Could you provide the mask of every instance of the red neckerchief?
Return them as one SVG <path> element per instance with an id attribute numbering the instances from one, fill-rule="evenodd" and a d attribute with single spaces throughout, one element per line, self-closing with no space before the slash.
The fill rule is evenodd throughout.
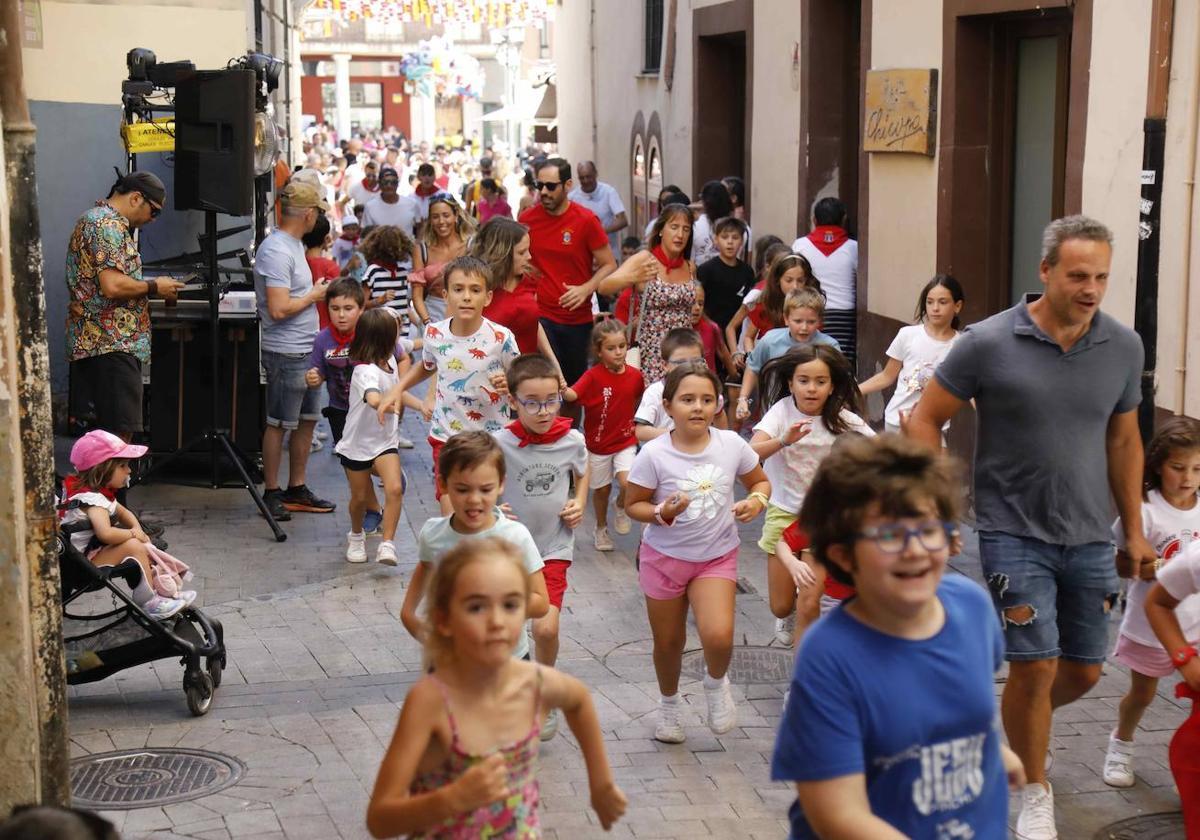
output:
<path id="1" fill-rule="evenodd" d="M 342 240 L 347 241 L 353 244 L 357 243 L 359 239 L 359 235 L 350 236 L 344 233 L 339 237 Z"/>
<path id="2" fill-rule="evenodd" d="M 572 423 L 569 418 L 560 416 L 554 419 L 548 431 L 543 434 L 531 433 L 518 419 L 505 427 L 515 435 L 520 442 L 519 449 L 531 444 L 541 445 L 553 443 L 565 436 L 571 429 Z"/>
<path id="3" fill-rule="evenodd" d="M 115 500 L 115 492 L 108 488 L 95 489 L 82 484 L 79 476 L 75 475 L 68 475 L 64 481 L 64 494 L 67 499 L 84 492 L 97 492 L 109 500 Z"/>
<path id="4" fill-rule="evenodd" d="M 849 238 L 847 233 L 842 227 L 835 225 L 816 226 L 807 237 L 812 244 L 825 256 L 829 256 L 846 242 Z"/>
<path id="5" fill-rule="evenodd" d="M 356 332 L 353 329 L 343 338 L 341 333 L 331 324 L 329 327 L 329 332 L 335 343 L 335 352 L 340 355 L 345 351 L 353 340 Z"/>
<path id="6" fill-rule="evenodd" d="M 435 184 L 427 187 L 424 185 L 418 183 L 415 189 L 415 194 L 420 197 L 424 198 L 435 194 L 442 190 Z"/>
<path id="7" fill-rule="evenodd" d="M 655 246 L 651 249 L 651 253 L 659 262 L 665 266 L 668 271 L 676 269 L 683 265 L 685 261 L 682 255 L 670 260 L 660 245 Z"/>

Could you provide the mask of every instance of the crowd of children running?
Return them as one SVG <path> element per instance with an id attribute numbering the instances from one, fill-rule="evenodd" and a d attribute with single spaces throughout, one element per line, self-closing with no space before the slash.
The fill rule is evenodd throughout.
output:
<path id="1" fill-rule="evenodd" d="M 307 384 L 328 389 L 327 419 L 350 489 L 347 561 L 365 562 L 367 535 L 380 531 L 376 561 L 396 566 L 395 535 L 405 488 L 398 447 L 398 413 L 404 405 L 425 417 L 443 516 L 425 521 L 400 620 L 425 647 L 427 672 L 408 693 L 371 798 L 366 824 L 377 837 L 534 837 L 538 830 L 537 752 L 564 719 L 579 743 L 595 814 L 607 829 L 627 806 L 609 768 L 595 708 L 583 683 L 554 669 L 577 528 L 591 499 L 596 550 L 612 551 L 612 537 L 639 527 L 638 574 L 650 627 L 659 697 L 653 737 L 668 744 L 684 742 L 679 685 L 690 610 L 703 650 L 707 725 L 718 735 L 736 726 L 738 710 L 727 673 L 733 647 L 741 524 L 762 517 L 761 540 L 778 636 L 801 647 L 778 735 L 772 776 L 797 785 L 791 820 L 794 837 L 1007 837 L 1008 785 L 1022 783 L 1024 769 L 998 733 L 992 678 L 1004 659 L 1002 630 L 986 590 L 945 568 L 960 542 L 961 482 L 951 460 L 899 435 L 937 366 L 958 339 L 964 290 L 952 276 L 936 275 L 919 290 L 914 323 L 899 330 L 876 374 L 859 384 L 837 339 L 821 331 L 827 300 L 809 259 L 770 236 L 749 245 L 746 222 L 732 215 L 707 225 L 709 259 L 696 270 L 687 326 L 669 329 L 656 347 L 638 341 L 637 287 L 617 300 L 616 317 L 597 319 L 591 338 L 592 367 L 572 383 L 531 325 L 526 342 L 487 314 L 495 296 L 512 293 L 528 265 L 529 239 L 511 219 L 490 220 L 474 234 L 462 224 L 467 254 L 436 260 L 398 229 L 382 228 L 344 252 L 326 300 Z M 1200 505 L 1200 424 L 1180 418 L 1164 425 L 1148 448 L 1143 522 L 1163 568 L 1130 583 L 1115 656 L 1132 675 L 1102 773 L 1109 785 L 1131 786 L 1134 732 L 1161 679 L 1176 670 L 1168 654 L 1200 639 Z M 141 449 L 93 432 L 72 453 L 78 473 L 66 484 L 66 520 L 87 525 L 71 537 L 98 565 L 133 555 L 147 572 L 137 596 L 153 614 L 168 615 L 193 593 L 154 590 L 159 574 L 135 517 L 113 500 Z M 878 438 L 865 418 L 864 395 L 894 387 Z M 436 262 L 436 283 L 413 280 L 413 265 Z M 1200 690 L 1200 658 L 1180 668 L 1185 681 Z M 313 257 L 331 244 L 327 227 L 312 233 Z M 361 281 L 343 267 L 361 250 Z M 581 430 L 559 411 L 582 407 Z M 476 246 L 504 240 L 503 254 Z M 412 390 L 431 378 L 427 396 Z"/>

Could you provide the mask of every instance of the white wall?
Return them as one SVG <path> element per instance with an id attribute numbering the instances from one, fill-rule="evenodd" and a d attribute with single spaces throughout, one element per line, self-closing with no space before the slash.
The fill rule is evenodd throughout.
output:
<path id="1" fill-rule="evenodd" d="M 912 302 L 923 284 L 935 273 L 937 228 L 937 159 L 915 154 L 871 153 L 869 157 L 869 208 L 868 229 L 863 235 L 868 241 L 868 269 L 869 285 L 866 304 L 869 311 L 907 323 L 912 318 Z M 903 3 L 875 3 L 872 12 L 870 69 L 915 68 L 938 68 L 940 77 L 942 50 L 942 0 L 907 0 Z"/>
<path id="2" fill-rule="evenodd" d="M 793 74 L 792 59 L 795 46 L 801 41 L 801 12 L 799 3 L 782 3 L 777 0 L 756 0 L 754 11 L 754 51 L 752 59 L 755 98 L 751 142 L 752 178 L 750 189 L 751 222 L 756 238 L 771 232 L 789 243 L 797 236 L 799 162 L 801 151 L 800 121 L 801 103 L 798 72 Z"/>

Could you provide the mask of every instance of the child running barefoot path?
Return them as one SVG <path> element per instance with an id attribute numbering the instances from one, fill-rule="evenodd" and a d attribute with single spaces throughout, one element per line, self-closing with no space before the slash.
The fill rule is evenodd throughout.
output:
<path id="1" fill-rule="evenodd" d="M 960 481 L 947 461 L 914 442 L 889 434 L 878 439 L 847 439 L 823 462 L 804 502 L 799 521 L 811 538 L 813 554 L 835 579 L 855 587 L 858 594 L 810 629 L 801 646 L 775 748 L 771 778 L 795 783 L 799 800 L 790 808 L 791 838 L 868 838 L 876 840 L 963 838 L 1001 840 L 1008 838 L 1006 775 L 1011 786 L 1024 784 L 1021 760 L 1000 741 L 993 676 L 1003 662 L 1004 640 L 987 592 L 964 576 L 945 573 L 960 503 Z"/>
<path id="2" fill-rule="evenodd" d="M 588 451 L 589 473 L 596 519 L 594 546 L 599 551 L 613 551 L 614 545 L 607 529 L 607 515 L 613 480 L 619 484 L 613 530 L 622 535 L 630 533 L 631 524 L 625 509 L 627 477 L 637 451 L 637 439 L 634 428 L 634 416 L 646 385 L 639 370 L 626 364 L 628 342 L 623 325 L 614 318 L 596 323 L 590 340 L 599 362 L 563 393 L 566 402 L 577 402 L 585 409 L 583 425 Z"/>
<path id="3" fill-rule="evenodd" d="M 1177 667 L 1171 656 L 1177 648 L 1162 647 L 1152 626 L 1147 596 L 1154 584 L 1156 571 L 1161 582 L 1167 569 L 1173 569 L 1193 544 L 1200 542 L 1200 506 L 1197 495 L 1200 486 L 1200 422 L 1179 416 L 1164 423 L 1151 439 L 1146 452 L 1144 501 L 1142 505 L 1143 533 L 1161 560 L 1152 567 L 1144 567 L 1140 577 L 1129 581 L 1124 614 L 1113 658 L 1130 669 L 1131 687 L 1120 702 L 1118 724 L 1110 737 L 1102 775 L 1108 785 L 1120 788 L 1132 787 L 1135 782 L 1133 767 L 1135 731 L 1144 713 L 1155 698 L 1159 679 L 1170 676 Z M 1200 598 L 1188 598 L 1175 609 L 1175 619 L 1185 640 L 1200 641 Z M 1119 519 L 1113 525 L 1114 539 L 1120 551 L 1125 545 L 1125 535 Z"/>
<path id="4" fill-rule="evenodd" d="M 507 374 L 509 397 L 518 419 L 494 435 L 505 457 L 506 471 L 512 471 L 512 481 L 505 481 L 502 510 L 527 527 L 544 562 L 543 572 L 549 603 L 546 615 L 532 622 L 536 661 L 553 667 L 559 651 L 559 620 L 574 550 L 574 530 L 582 519 L 587 497 L 587 452 L 582 434 L 571 428 L 571 419 L 557 415 L 561 399 L 558 368 L 541 354 L 523 354 L 510 365 Z M 558 717 L 553 712 L 542 727 L 541 740 L 551 740 L 558 730 Z"/>
<path id="5" fill-rule="evenodd" d="M 427 417 L 435 477 L 441 448 L 453 434 L 470 430 L 497 431 L 509 422 L 504 396 L 508 393 L 504 370 L 518 354 L 516 341 L 509 330 L 484 318 L 482 312 L 493 296 L 488 287 L 489 270 L 486 264 L 474 257 L 458 257 L 445 267 L 448 319 L 426 325 L 423 337 L 423 364 L 412 368 L 381 401 L 377 410 L 380 422 L 397 406 L 408 389 L 437 373 L 435 396 L 431 413 Z M 436 493 L 443 514 L 450 514 L 450 507 L 439 481 Z"/>
<path id="6" fill-rule="evenodd" d="M 373 837 L 464 838 L 533 838 L 539 836 L 538 734 L 544 709 L 561 710 L 578 742 L 587 771 L 591 803 L 603 828 L 607 831 L 625 812 L 626 799 L 612 778 L 595 709 L 587 689 L 579 680 L 545 666 L 512 659 L 512 649 L 524 635 L 531 584 L 519 552 L 501 538 L 463 542 L 441 558 L 431 581 L 425 646 L 432 671 L 414 685 L 405 699 L 393 738 L 382 761 L 367 813 L 367 826 Z"/>
<path id="7" fill-rule="evenodd" d="M 749 522 L 766 508 L 770 487 L 756 454 L 735 432 L 710 428 L 722 389 L 719 379 L 702 361 L 682 364 L 666 376 L 663 399 L 674 422 L 674 430 L 647 443 L 636 457 L 628 479 L 626 507 L 631 518 L 647 524 L 640 550 L 639 578 L 644 593 L 653 639 L 653 659 L 661 695 L 655 739 L 668 743 L 684 742 L 678 688 L 689 606 L 693 610 L 706 664 L 704 683 L 708 727 L 719 735 L 736 726 L 737 713 L 726 673 L 732 653 L 739 538 L 736 521 Z M 735 478 L 751 492 L 748 498 L 733 502 Z"/>
<path id="8" fill-rule="evenodd" d="M 493 437 L 485 432 L 465 432 L 452 437 L 440 451 L 437 471 L 440 488 L 452 511 L 448 516 L 430 519 L 423 525 L 418 536 L 418 563 L 409 582 L 400 616 L 402 623 L 415 639 L 427 643 L 433 628 L 417 615 L 428 578 L 445 554 L 461 542 L 489 537 L 503 539 L 512 546 L 522 560 L 529 579 L 526 612 L 534 619 L 546 616 L 548 598 L 541 557 L 527 527 L 504 516 L 497 505 L 504 488 L 506 469 L 503 451 Z M 523 632 L 515 640 L 511 655 L 521 659 L 529 659 L 528 635 Z"/>

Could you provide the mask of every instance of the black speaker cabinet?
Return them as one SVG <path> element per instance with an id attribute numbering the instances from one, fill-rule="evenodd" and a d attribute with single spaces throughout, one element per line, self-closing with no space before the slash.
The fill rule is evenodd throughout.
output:
<path id="1" fill-rule="evenodd" d="M 233 442 L 246 453 L 259 453 L 264 422 L 263 389 L 260 380 L 258 323 L 247 318 L 220 321 L 219 380 L 214 390 L 210 369 L 210 324 L 206 321 L 158 322 L 152 328 L 152 348 L 151 383 L 149 391 L 150 447 L 155 453 L 172 453 L 202 433 L 211 423 L 211 404 L 216 398 L 219 428 L 229 430 Z"/>
<path id="2" fill-rule="evenodd" d="M 254 210 L 254 122 L 255 72 L 248 70 L 220 70 L 181 75 L 177 83 L 175 99 L 175 180 L 174 205 L 177 210 L 212 210 L 234 216 L 250 216 Z"/>

